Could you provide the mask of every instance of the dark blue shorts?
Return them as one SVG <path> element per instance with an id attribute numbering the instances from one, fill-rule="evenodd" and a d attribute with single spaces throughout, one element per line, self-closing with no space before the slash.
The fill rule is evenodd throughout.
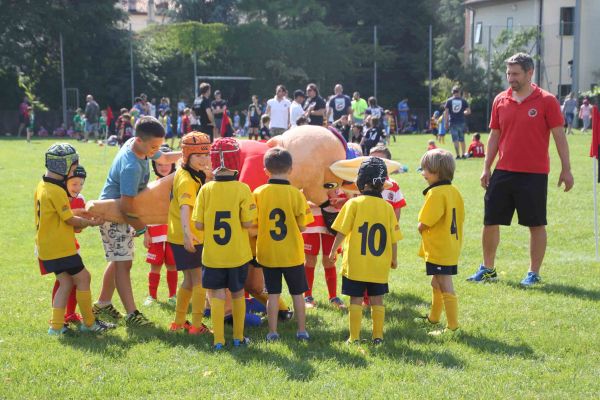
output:
<path id="1" fill-rule="evenodd" d="M 77 274 L 82 271 L 85 267 L 81 258 L 79 254 L 69 256 L 51 260 L 39 260 L 40 268 L 44 270 L 47 273 L 53 273 L 57 275 L 61 273 L 65 272 L 72 276 Z"/>
<path id="2" fill-rule="evenodd" d="M 285 279 L 290 295 L 301 295 L 309 289 L 306 277 L 304 264 L 292 267 L 263 267 L 264 278 L 266 289 L 268 294 L 281 294 L 282 290 L 282 277 Z"/>
<path id="3" fill-rule="evenodd" d="M 346 277 L 342 275 L 342 294 L 347 295 L 353 297 L 363 297 L 366 290 L 368 296 L 378 296 L 383 295 L 389 292 L 388 283 L 378 283 L 359 281 L 353 280 Z"/>
<path id="4" fill-rule="evenodd" d="M 248 265 L 244 264 L 243 266 L 231 268 L 219 268 L 203 267 L 202 276 L 202 286 L 207 289 L 217 290 L 218 289 L 228 289 L 232 292 L 237 292 L 243 289 L 248 273 Z"/>
<path id="5" fill-rule="evenodd" d="M 195 245 L 196 251 L 195 253 L 191 253 L 186 250 L 183 245 L 176 244 L 168 242 L 172 250 L 175 261 L 176 269 L 180 271 L 188 270 L 202 267 L 202 262 L 201 264 L 203 245 L 200 244 Z"/>
<path id="6" fill-rule="evenodd" d="M 433 275 L 457 275 L 457 267 L 456 265 L 450 266 L 444 266 L 432 263 L 426 262 L 426 273 L 428 276 Z"/>

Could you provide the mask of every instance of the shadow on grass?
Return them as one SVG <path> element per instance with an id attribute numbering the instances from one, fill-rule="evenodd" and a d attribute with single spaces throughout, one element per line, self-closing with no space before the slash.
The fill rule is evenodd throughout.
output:
<path id="1" fill-rule="evenodd" d="M 574 297 L 585 300 L 600 301 L 600 291 L 585 289 L 580 287 L 553 283 L 543 283 L 540 285 L 527 288 L 522 287 L 519 283 L 508 281 L 504 285 L 517 289 L 525 291 L 532 291 L 543 292 L 551 294 L 558 294 L 569 297 Z"/>

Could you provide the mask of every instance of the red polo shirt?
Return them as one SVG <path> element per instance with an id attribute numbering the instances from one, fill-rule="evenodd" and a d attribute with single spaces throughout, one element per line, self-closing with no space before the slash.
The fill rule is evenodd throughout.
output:
<path id="1" fill-rule="evenodd" d="M 494 100 L 489 128 L 500 130 L 498 153 L 499 159 L 495 168 L 515 172 L 537 173 L 548 174 L 550 167 L 548 148 L 549 148 L 550 129 L 565 125 L 558 100 L 550 93 L 541 89 L 536 85 L 532 85 L 534 89 L 532 93 L 520 103 L 512 98 L 512 88 L 500 93 Z"/>

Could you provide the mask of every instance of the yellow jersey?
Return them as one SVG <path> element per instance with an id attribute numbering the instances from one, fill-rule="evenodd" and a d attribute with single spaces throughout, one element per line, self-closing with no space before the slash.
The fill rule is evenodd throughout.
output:
<path id="1" fill-rule="evenodd" d="M 352 280 L 376 283 L 387 283 L 392 260 L 392 245 L 403 238 L 395 215 L 392 206 L 379 196 L 371 195 L 361 195 L 346 202 L 342 208 L 332 226 L 334 230 L 346 236 L 343 244 L 342 275 Z"/>
<path id="2" fill-rule="evenodd" d="M 66 188 L 63 181 L 59 181 L 48 177 L 43 177 L 43 179 L 38 185 L 34 197 L 35 220 L 36 226 L 36 234 L 35 241 L 38 258 L 44 261 L 57 259 L 70 256 L 77 254 L 75 235 L 73 226 L 69 225 L 65 222 L 74 216 L 71 210 Z"/>
<path id="3" fill-rule="evenodd" d="M 193 221 L 204 224 L 204 246 L 202 258 L 203 265 L 213 268 L 230 268 L 239 267 L 247 263 L 253 258 L 247 229 L 242 228 L 242 222 L 253 222 L 256 218 L 256 207 L 250 189 L 246 184 L 230 178 L 216 177 L 214 181 L 209 182 L 201 187 L 197 197 L 192 217 Z"/>
<path id="4" fill-rule="evenodd" d="M 256 188 L 253 194 L 257 209 L 257 217 L 258 233 L 256 241 L 256 257 L 259 264 L 265 267 L 292 267 L 304 264 L 304 243 L 299 226 L 306 226 L 311 221 L 306 221 L 312 216 L 306 200 L 300 190 L 290 185 L 288 180 L 270 179 L 269 183 Z"/>
<path id="5" fill-rule="evenodd" d="M 426 262 L 444 266 L 457 266 L 463 239 L 463 227 L 465 215 L 463 199 L 459 191 L 448 181 L 442 181 L 428 187 L 424 192 L 425 201 L 418 215 L 418 221 L 428 227 L 422 234 L 419 256 L 424 258 Z"/>
<path id="6" fill-rule="evenodd" d="M 190 229 L 192 233 L 200 241 L 194 244 L 203 244 L 203 232 L 196 229 L 194 222 L 191 219 L 193 209 L 195 205 L 197 195 L 202 185 L 199 179 L 192 176 L 189 171 L 179 168 L 175 174 L 172 188 L 168 217 L 168 222 L 167 241 L 175 244 L 184 245 L 184 237 L 181 220 L 180 208 L 185 205 L 190 206 L 192 210 L 190 210 Z"/>

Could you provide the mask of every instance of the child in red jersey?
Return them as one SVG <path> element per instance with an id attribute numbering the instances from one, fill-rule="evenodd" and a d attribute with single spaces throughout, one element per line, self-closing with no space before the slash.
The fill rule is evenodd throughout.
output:
<path id="1" fill-rule="evenodd" d="M 477 158 L 484 158 L 485 156 L 485 149 L 484 145 L 480 140 L 480 135 L 481 134 L 477 133 L 473 136 L 473 140 L 470 145 L 468 149 L 468 157 Z"/>

